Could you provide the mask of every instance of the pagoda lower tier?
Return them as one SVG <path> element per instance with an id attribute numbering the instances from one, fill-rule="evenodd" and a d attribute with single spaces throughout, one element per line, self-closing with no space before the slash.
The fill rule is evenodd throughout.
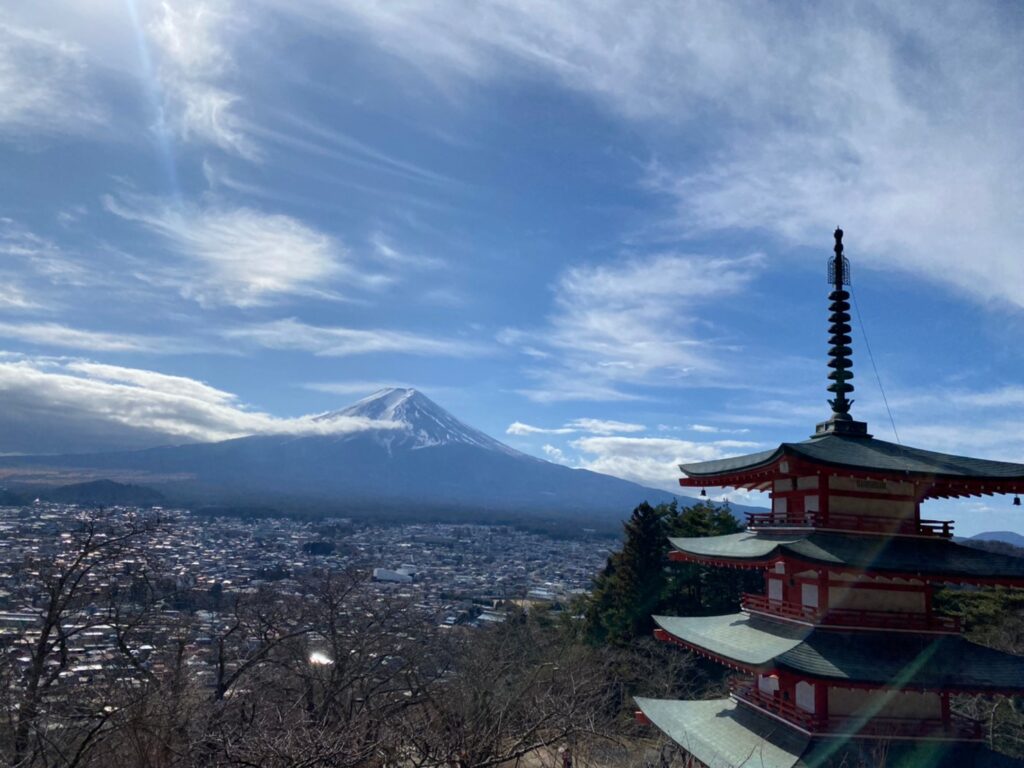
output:
<path id="1" fill-rule="evenodd" d="M 879 766 L 883 764 L 888 768 L 1020 768 L 1021 762 L 997 753 L 978 742 L 898 739 L 850 739 L 843 734 L 826 735 L 808 734 L 781 724 L 777 717 L 754 708 L 735 697 L 697 701 L 661 700 L 637 697 L 638 719 L 655 726 L 708 768 L 732 768 L 736 766 L 764 768 L 822 768 L 826 766 Z"/>
<path id="2" fill-rule="evenodd" d="M 964 738 L 968 731 L 951 727 L 949 700 L 951 694 L 1012 694 L 1024 688 L 1024 659 L 970 642 L 959 635 L 845 631 L 803 626 L 767 617 L 739 613 L 714 617 L 655 617 L 657 638 L 677 644 L 750 676 L 751 689 L 736 692 L 738 696 L 767 711 L 775 711 L 796 727 L 810 733 L 832 730 L 828 723 L 872 717 L 873 721 L 911 719 L 947 726 L 928 729 L 934 737 Z"/>
<path id="3" fill-rule="evenodd" d="M 787 767 L 843 764 L 829 760 L 837 750 L 868 750 L 886 743 L 888 766 L 894 766 L 891 745 L 907 742 L 919 745 L 898 747 L 910 756 L 932 755 L 928 762 L 906 762 L 906 766 L 1021 765 L 987 751 L 982 723 L 955 714 L 951 707 L 952 695 L 1012 695 L 1024 689 L 1024 659 L 970 642 L 958 634 L 839 630 L 744 612 L 716 617 L 655 617 L 657 638 L 676 644 L 740 673 L 730 681 L 730 699 L 697 702 L 638 699 L 639 717 L 656 725 L 689 753 L 712 768 L 746 765 L 744 755 L 758 754 L 756 765 Z"/>
<path id="4" fill-rule="evenodd" d="M 743 612 L 717 617 L 655 617 L 657 636 L 740 673 L 730 681 L 730 698 L 713 702 L 638 701 L 642 717 L 658 726 L 696 758 L 713 767 L 747 764 L 730 761 L 730 745 L 757 745 L 766 766 L 809 766 L 841 764 L 825 758 L 839 750 L 866 750 L 885 742 L 912 756 L 931 755 L 930 762 L 905 765 L 1020 765 L 985 749 L 982 724 L 959 716 L 950 707 L 953 695 L 1018 695 L 1024 688 L 1024 659 L 970 642 L 961 635 L 958 620 L 935 613 L 932 604 L 934 589 L 941 584 L 1024 586 L 1024 560 L 974 549 L 946 539 L 808 530 L 804 531 L 751 531 L 709 538 L 671 538 L 671 561 L 761 570 L 765 577 L 765 593 L 743 595 Z M 887 766 L 902 765 L 889 756 Z"/>

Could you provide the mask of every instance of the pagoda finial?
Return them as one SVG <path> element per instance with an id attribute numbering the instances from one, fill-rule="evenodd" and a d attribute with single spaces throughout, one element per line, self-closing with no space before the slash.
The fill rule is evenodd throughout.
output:
<path id="1" fill-rule="evenodd" d="M 851 419 L 850 409 L 854 401 L 846 396 L 855 390 L 850 381 L 853 377 L 851 356 L 850 293 L 843 287 L 850 285 L 850 263 L 843 253 L 843 230 L 837 227 L 834 233 L 834 257 L 829 260 L 828 279 L 834 288 L 829 295 L 830 305 L 830 347 L 828 355 L 831 359 L 827 366 L 832 369 L 828 376 L 831 382 L 827 390 L 836 396 L 828 401 L 832 409 L 832 417 L 827 421 L 818 425 L 816 434 L 839 434 L 861 436 L 867 436 L 867 424 Z"/>

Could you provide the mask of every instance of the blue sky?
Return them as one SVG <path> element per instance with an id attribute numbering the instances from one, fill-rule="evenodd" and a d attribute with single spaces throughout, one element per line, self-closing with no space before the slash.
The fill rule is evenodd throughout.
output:
<path id="1" fill-rule="evenodd" d="M 367 0 L 140 2 L 15 4 L 0 13 L 0 452 L 81 450 L 318 429 L 308 416 L 341 407 L 383 385 L 414 385 L 468 422 L 531 454 L 672 489 L 677 461 L 708 459 L 804 438 L 826 415 L 826 265 L 835 225 L 844 226 L 862 323 L 855 320 L 856 414 L 881 438 L 895 439 L 860 331 L 865 327 L 901 440 L 921 447 L 1024 462 L 1024 290 L 1024 133 L 1023 11 L 1017 3 L 791 5 L 705 2 L 371 2 Z M 958 518 L 960 532 L 1024 528 L 1024 518 L 1004 498 L 929 509 Z M 339 432 L 367 426 L 338 421 Z"/>

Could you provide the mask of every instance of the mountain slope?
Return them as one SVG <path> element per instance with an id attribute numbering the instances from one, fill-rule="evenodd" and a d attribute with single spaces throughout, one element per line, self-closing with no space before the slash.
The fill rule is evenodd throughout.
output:
<path id="1" fill-rule="evenodd" d="M 985 541 L 997 541 L 1017 547 L 1024 547 L 1024 536 L 1015 532 L 1007 531 L 991 531 L 977 534 L 971 537 L 970 540 Z"/>
<path id="2" fill-rule="evenodd" d="M 0 465 L 74 470 L 78 476 L 89 475 L 138 482 L 202 499 L 290 497 L 313 499 L 351 506 L 407 505 L 472 507 L 483 512 L 512 511 L 533 513 L 587 515 L 607 520 L 624 518 L 641 501 L 656 503 L 671 500 L 672 494 L 598 473 L 562 466 L 523 454 L 466 425 L 419 392 L 409 389 L 385 389 L 343 410 L 317 417 L 325 423 L 344 415 L 400 423 L 400 428 L 366 430 L 354 433 L 301 436 L 262 435 L 214 443 L 171 446 L 139 451 L 53 457 L 4 457 Z"/>

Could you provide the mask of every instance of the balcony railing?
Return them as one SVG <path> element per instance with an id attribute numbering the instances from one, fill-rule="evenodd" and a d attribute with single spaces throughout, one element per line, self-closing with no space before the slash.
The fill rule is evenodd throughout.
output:
<path id="1" fill-rule="evenodd" d="M 765 513 L 747 513 L 747 527 L 752 530 L 772 528 L 820 528 L 869 533 L 882 533 L 933 536 L 944 538 L 952 538 L 954 520 L 918 520 L 897 519 L 878 516 L 832 513 L 825 515 L 819 512 L 788 513 L 774 512 Z"/>
<path id="2" fill-rule="evenodd" d="M 961 632 L 960 618 L 922 613 L 910 613 L 831 608 L 824 611 L 817 608 L 784 601 L 772 600 L 765 596 L 746 593 L 742 597 L 742 606 L 744 610 L 772 615 L 826 626 L 955 633 Z"/>
<path id="3" fill-rule="evenodd" d="M 983 723 L 954 714 L 946 724 L 940 719 L 919 718 L 827 716 L 809 712 L 784 699 L 779 693 L 766 694 L 748 680 L 732 679 L 729 685 L 731 695 L 740 702 L 777 716 L 814 735 L 825 736 L 855 736 L 869 738 L 905 738 L 980 741 L 984 739 Z"/>
<path id="4" fill-rule="evenodd" d="M 784 699 L 781 694 L 767 694 L 759 690 L 748 680 L 735 679 L 729 680 L 729 689 L 731 696 L 739 701 L 776 715 L 809 733 L 816 734 L 823 732 L 825 723 L 821 717 L 798 707 L 791 701 Z"/>

